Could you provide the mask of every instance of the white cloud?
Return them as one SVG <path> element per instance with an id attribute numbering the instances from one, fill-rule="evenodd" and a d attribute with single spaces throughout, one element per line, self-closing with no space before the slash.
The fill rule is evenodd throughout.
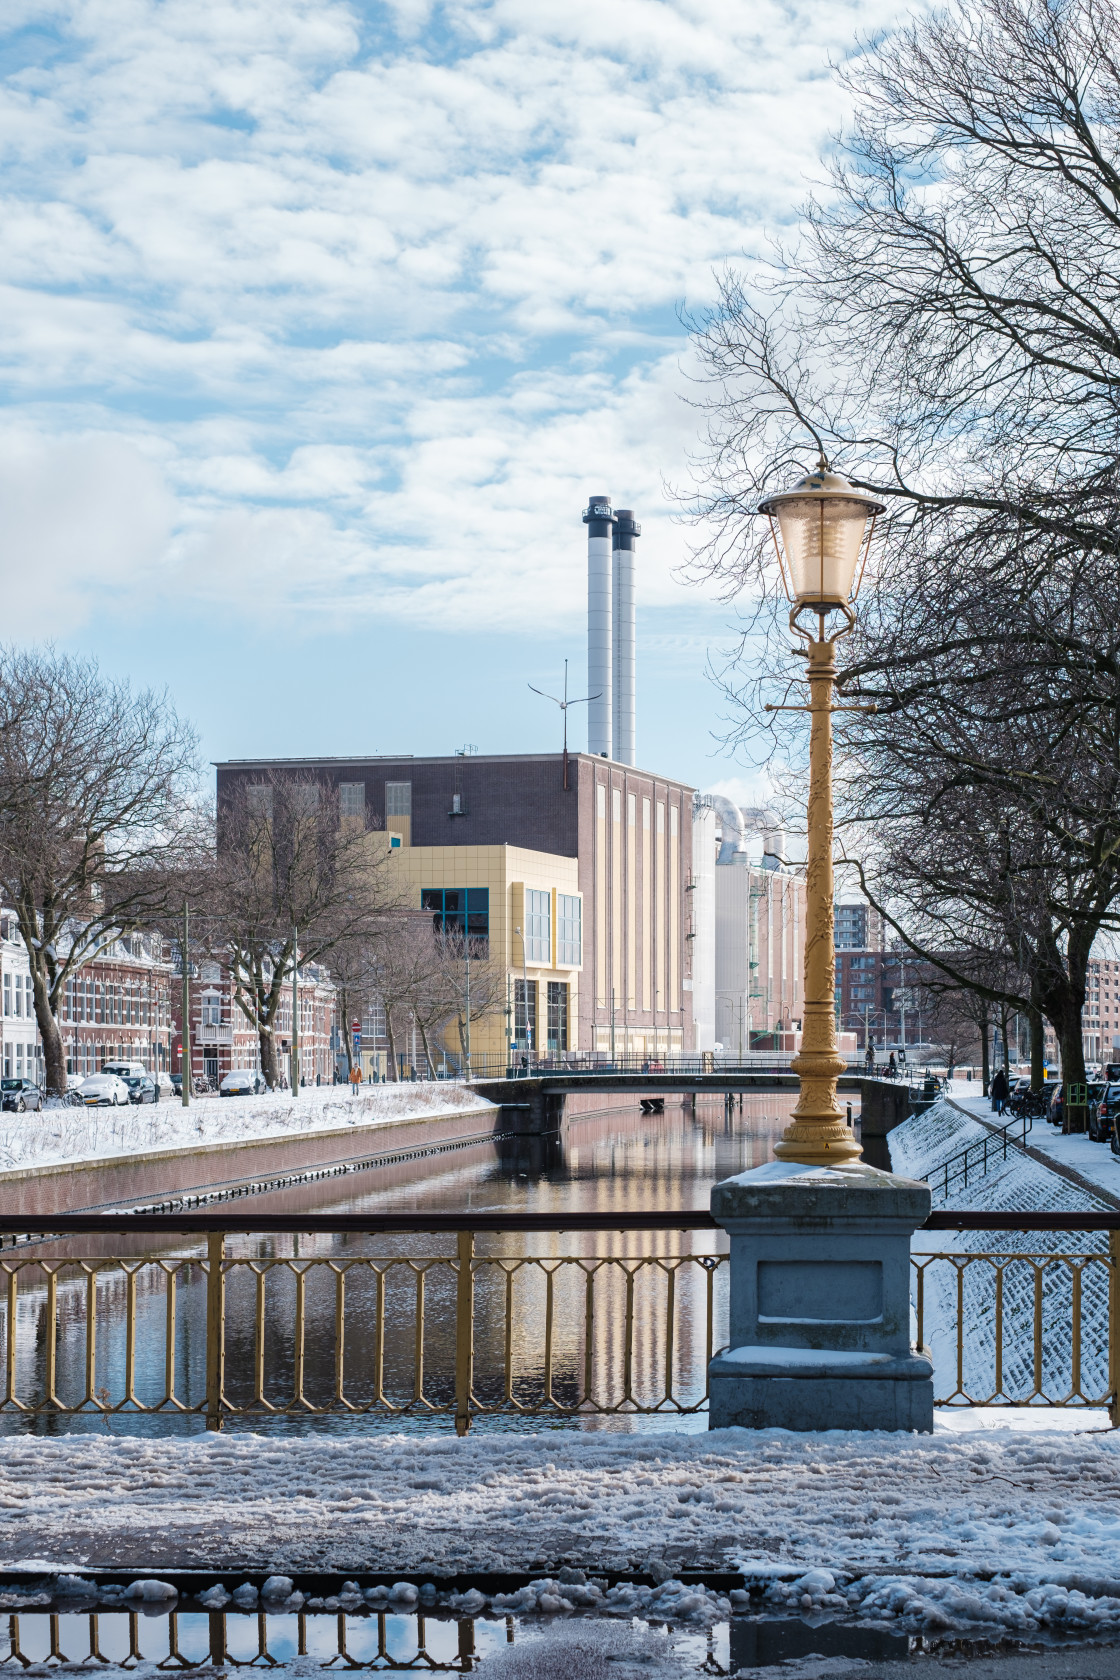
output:
<path id="1" fill-rule="evenodd" d="M 896 11 L 895 0 L 820 0 L 812 6 L 761 0 L 476 0 L 348 5 L 321 0 L 70 0 L 50 12 L 63 47 L 35 59 L 31 38 L 0 93 L 5 239 L 0 255 L 0 303 L 7 327 L 0 363 L 12 399 L 7 422 L 42 469 L 20 502 L 17 543 L 66 552 L 63 508 L 31 488 L 73 468 L 73 506 L 97 506 L 105 535 L 89 542 L 80 580 L 60 560 L 19 582 L 24 611 L 50 613 L 65 579 L 72 622 L 100 585 L 150 601 L 166 588 L 253 619 L 263 611 L 317 624 L 355 615 L 514 629 L 547 611 L 574 623 L 583 609 L 581 505 L 588 490 L 609 490 L 643 519 L 642 600 L 681 600 L 672 576 L 686 540 L 663 499 L 662 477 L 679 478 L 696 419 L 683 403 L 676 305 L 708 296 L 714 264 L 759 247 L 765 226 L 790 219 L 821 142 L 844 110 L 826 62 Z M 101 452 L 107 467 L 97 486 L 78 467 Z M 109 503 L 132 471 L 139 495 Z M 12 29 L 43 12 L 8 13 Z"/>

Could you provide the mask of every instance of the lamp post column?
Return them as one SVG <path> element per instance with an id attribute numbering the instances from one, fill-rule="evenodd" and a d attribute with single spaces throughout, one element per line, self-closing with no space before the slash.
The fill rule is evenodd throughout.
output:
<path id="1" fill-rule="evenodd" d="M 791 1124 L 774 1150 L 778 1158 L 809 1164 L 830 1163 L 858 1159 L 861 1150 L 837 1102 L 837 1079 L 847 1066 L 838 1051 L 834 995 L 835 980 L 832 767 L 832 727 L 833 693 L 836 674 L 835 641 L 822 638 L 807 641 L 811 728 L 804 978 L 805 990 L 802 1049 L 791 1065 L 800 1078 L 800 1093 Z"/>

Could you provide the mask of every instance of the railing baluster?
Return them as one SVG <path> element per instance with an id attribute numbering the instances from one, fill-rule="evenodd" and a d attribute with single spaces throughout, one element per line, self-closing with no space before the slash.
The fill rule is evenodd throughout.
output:
<path id="1" fill-rule="evenodd" d="M 135 1383 L 136 1324 L 136 1269 L 130 1266 L 126 1270 L 126 1330 L 125 1353 L 125 1388 L 124 1403 L 136 1406 Z"/>
<path id="2" fill-rule="evenodd" d="M 1071 1276 L 1071 1307 L 1072 1329 L 1071 1364 L 1071 1394 L 1075 1397 L 1081 1396 L 1081 1340 L 1082 1276 L 1081 1266 L 1075 1262 L 1070 1262 Z"/>
<path id="3" fill-rule="evenodd" d="M 584 1367 L 584 1391 L 581 1402 L 589 1405 L 592 1401 L 594 1374 L 593 1370 L 595 1319 L 595 1285 L 597 1270 L 596 1266 L 589 1266 L 586 1271 L 585 1292 Z"/>
<path id="4" fill-rule="evenodd" d="M 994 1372 L 995 1394 L 1002 1394 L 1004 1389 L 1003 1376 L 1003 1315 L 1004 1293 L 1004 1267 L 1001 1263 L 996 1269 L 995 1280 L 995 1368 Z"/>
<path id="5" fill-rule="evenodd" d="M 1109 1233 L 1108 1276 L 1108 1355 L 1109 1415 L 1113 1427 L 1120 1427 L 1120 1232 L 1111 1229 Z"/>
<path id="6" fill-rule="evenodd" d="M 549 1266 L 545 1269 L 546 1285 L 544 1363 L 544 1397 L 546 1405 L 553 1403 L 552 1382 L 554 1311 L 554 1270 Z"/>
<path id="7" fill-rule="evenodd" d="M 222 1233 L 210 1232 L 207 1239 L 206 1377 L 206 1429 L 212 1431 L 221 1430 L 224 1397 L 225 1322 L 225 1281 L 224 1276 L 225 1238 Z"/>
<path id="8" fill-rule="evenodd" d="M 19 1265 L 14 1263 L 8 1270 L 7 1297 L 5 1405 L 16 1405 L 15 1389 L 17 1354 L 17 1321 L 18 1277 Z"/>
<path id="9" fill-rule="evenodd" d="M 629 1266 L 624 1266 L 626 1281 L 625 1306 L 623 1392 L 623 1404 L 632 1402 L 633 1363 L 634 1293 L 634 1274 Z"/>
<path id="10" fill-rule="evenodd" d="M 57 1372 L 57 1263 L 51 1263 L 47 1272 L 47 1290 L 45 1310 L 45 1354 L 44 1405 L 57 1407 L 58 1403 L 56 1390 Z"/>
<path id="11" fill-rule="evenodd" d="M 503 1396 L 505 1404 L 511 1404 L 513 1395 L 513 1319 L 514 1297 L 514 1270 L 512 1266 L 504 1269 L 505 1284 L 504 1295 L 504 1383 Z"/>
<path id="12" fill-rule="evenodd" d="M 300 1407 L 304 1402 L 305 1352 L 306 1271 L 302 1264 L 294 1267 L 296 1279 L 295 1317 L 293 1349 L 294 1362 L 293 1381 L 293 1406 Z"/>
<path id="13" fill-rule="evenodd" d="M 474 1236 L 472 1231 L 460 1231 L 457 1236 L 455 1392 L 456 1400 L 455 1425 L 458 1436 L 465 1436 L 471 1427 L 471 1394 L 473 1375 L 474 1250 Z"/>
<path id="14" fill-rule="evenodd" d="M 344 1406 L 345 1292 L 346 1272 L 344 1267 L 339 1267 L 336 1276 L 335 1322 L 335 1359 L 334 1364 L 335 1374 L 334 1397 L 337 1404 Z"/>
<path id="15" fill-rule="evenodd" d="M 676 1269 L 671 1265 L 667 1271 L 665 1326 L 664 1357 L 665 1361 L 664 1399 L 667 1403 L 672 1401 L 673 1366 L 675 1343 L 675 1313 Z"/>
<path id="16" fill-rule="evenodd" d="M 1033 1394 L 1041 1396 L 1043 1377 L 1043 1264 L 1034 1262 L 1034 1381 Z"/>
<path id="17" fill-rule="evenodd" d="M 175 1401 L 176 1369 L 177 1268 L 173 1265 L 165 1268 L 165 1355 L 164 1396 L 161 1404 L 171 1407 Z"/>
<path id="18" fill-rule="evenodd" d="M 265 1355 L 266 1271 L 263 1265 L 256 1270 L 254 1311 L 254 1404 L 261 1407 L 264 1401 Z"/>
<path id="19" fill-rule="evenodd" d="M 375 1403 L 380 1406 L 386 1404 L 383 1383 L 384 1371 L 385 1301 L 386 1278 L 384 1270 L 380 1267 L 375 1267 L 375 1324 L 374 1347 L 374 1387 Z"/>
<path id="20" fill-rule="evenodd" d="M 413 1401 L 417 1403 L 423 1400 L 425 1309 L 425 1294 L 426 1272 L 422 1267 L 417 1267 L 416 1274 L 415 1333 L 414 1346 L 414 1378 Z"/>
<path id="21" fill-rule="evenodd" d="M 86 1295 L 85 1393 L 83 1399 L 83 1404 L 96 1405 L 96 1296 L 97 1270 L 95 1265 L 91 1265 L 87 1274 Z"/>

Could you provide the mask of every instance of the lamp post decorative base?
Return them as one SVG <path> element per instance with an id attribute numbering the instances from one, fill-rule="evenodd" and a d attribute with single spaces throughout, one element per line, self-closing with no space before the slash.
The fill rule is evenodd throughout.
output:
<path id="1" fill-rule="evenodd" d="M 855 1161 L 826 1166 L 776 1161 L 716 1184 L 711 1195 L 712 1214 L 731 1236 L 730 1346 L 709 1363 L 710 1427 L 782 1427 L 794 1430 L 848 1429 L 931 1430 L 933 1425 L 932 1365 L 928 1354 L 910 1343 L 910 1237 L 928 1216 L 931 1200 L 928 1186 Z"/>

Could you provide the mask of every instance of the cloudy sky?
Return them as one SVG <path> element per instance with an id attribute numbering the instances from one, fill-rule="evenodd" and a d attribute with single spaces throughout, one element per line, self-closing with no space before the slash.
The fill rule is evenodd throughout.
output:
<path id="1" fill-rule="evenodd" d="M 687 405 L 687 347 L 676 312 L 710 297 L 714 266 L 751 256 L 792 217 L 844 107 L 828 66 L 902 9 L 884 0 L 353 0 L 6 0 L 0 25 L 3 236 L 0 240 L 0 577 L 4 637 L 92 650 L 111 671 L 166 684 L 201 727 L 208 755 L 541 750 L 559 747 L 558 716 L 526 683 L 557 690 L 565 656 L 583 693 L 586 496 L 606 492 L 641 518 L 638 762 L 708 787 L 739 773 L 716 744 L 722 704 L 704 674 L 708 648 L 724 639 L 730 610 L 673 580 L 691 536 L 673 517 L 665 486 L 683 481 L 697 418 Z"/>

